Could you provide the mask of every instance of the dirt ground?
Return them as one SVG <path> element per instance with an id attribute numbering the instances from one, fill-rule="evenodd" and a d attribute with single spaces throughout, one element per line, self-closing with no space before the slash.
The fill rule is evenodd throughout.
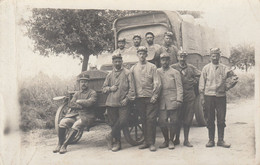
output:
<path id="1" fill-rule="evenodd" d="M 68 146 L 68 152 L 64 155 L 51 153 L 57 143 L 57 139 L 56 135 L 47 131 L 38 130 L 22 136 L 22 141 L 20 157 L 21 164 L 40 165 L 38 164 L 49 165 L 61 165 L 102 164 L 106 165 L 119 164 L 132 164 L 136 165 L 143 164 L 173 164 L 184 165 L 188 164 L 211 165 L 249 165 L 254 164 L 255 154 L 254 114 L 255 110 L 254 106 L 254 99 L 242 100 L 228 104 L 227 119 L 227 126 L 225 132 L 225 140 L 233 145 L 228 149 L 220 147 L 206 148 L 205 145 L 208 141 L 207 130 L 205 127 L 192 127 L 190 133 L 190 142 L 195 146 L 192 148 L 183 147 L 183 132 L 181 132 L 181 145 L 176 146 L 175 150 L 159 149 L 155 152 L 151 152 L 148 150 L 139 150 L 137 146 L 130 146 L 123 138 L 122 143 L 122 150 L 118 152 L 109 151 L 106 146 L 105 136 L 109 130 L 108 126 L 103 124 L 92 128 L 89 132 L 84 132 L 83 136 L 80 141 L 76 144 Z M 158 147 L 163 141 L 162 134 L 158 128 L 156 139 L 156 146 Z"/>

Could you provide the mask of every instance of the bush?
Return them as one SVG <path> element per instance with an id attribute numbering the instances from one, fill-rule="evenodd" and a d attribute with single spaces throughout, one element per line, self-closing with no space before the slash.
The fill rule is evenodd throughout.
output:
<path id="1" fill-rule="evenodd" d="M 51 78 L 43 73 L 39 73 L 38 75 L 32 78 L 28 78 L 28 79 L 20 83 L 19 92 L 19 100 L 21 112 L 21 118 L 20 127 L 23 131 L 27 131 L 35 128 L 48 129 L 54 128 L 54 120 L 56 111 L 58 107 L 61 103 L 56 101 L 52 101 L 53 97 L 65 95 L 68 89 L 73 89 L 75 83 L 75 79 L 69 79 L 65 81 L 62 80 L 57 77 L 53 77 Z"/>
<path id="2" fill-rule="evenodd" d="M 235 73 L 238 75 L 239 79 L 239 80 L 235 87 L 231 89 L 227 92 L 227 98 L 229 102 L 231 102 L 239 99 L 243 99 L 250 98 L 254 97 L 255 83 L 255 77 L 253 72 L 250 73 L 246 72 L 242 72 L 236 71 Z"/>

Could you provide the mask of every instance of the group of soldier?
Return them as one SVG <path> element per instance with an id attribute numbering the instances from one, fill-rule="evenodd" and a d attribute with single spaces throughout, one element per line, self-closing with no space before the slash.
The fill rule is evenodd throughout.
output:
<path id="1" fill-rule="evenodd" d="M 113 70 L 107 75 L 102 88 L 102 92 L 107 94 L 107 98 L 106 102 L 108 121 L 112 131 L 105 137 L 109 148 L 113 151 L 119 151 L 121 148 L 121 130 L 127 126 L 129 115 L 129 104 L 134 103 L 140 117 L 143 130 L 144 142 L 139 146 L 139 150 L 148 148 L 151 151 L 156 151 L 155 142 L 157 124 L 158 124 L 164 137 L 164 141 L 158 148 L 165 148 L 174 149 L 176 145 L 180 144 L 179 136 L 181 127 L 183 126 L 184 132 L 184 140 L 183 145 L 189 147 L 194 147 L 189 141 L 189 132 L 194 114 L 195 91 L 194 88 L 199 82 L 200 99 L 205 108 L 207 120 L 207 125 L 209 136 L 209 141 L 205 147 L 211 147 L 215 146 L 215 111 L 217 115 L 218 140 L 217 145 L 228 148 L 231 146 L 224 141 L 224 134 L 226 110 L 226 91 L 233 87 L 237 81 L 236 75 L 225 66 L 219 63 L 221 50 L 217 48 L 210 49 L 211 62 L 204 67 L 201 72 L 194 66 L 186 62 L 187 53 L 183 51 L 178 51 L 173 44 L 173 32 L 165 32 L 164 37 L 164 45 L 160 46 L 153 43 L 154 35 L 151 31 L 145 34 L 147 46 L 141 46 L 141 35 L 133 35 L 134 46 L 128 49 L 136 52 L 138 58 L 138 62 L 132 66 L 130 70 L 126 69 L 123 65 L 123 61 L 125 48 L 125 39 L 118 39 L 118 49 L 114 51 L 112 58 Z M 69 104 L 70 110 L 60 122 L 58 135 L 59 139 L 58 145 L 53 152 L 66 153 L 68 144 L 74 138 L 78 131 L 86 126 L 91 126 L 95 119 L 94 113 L 91 107 L 97 101 L 97 95 L 95 91 L 88 88 L 89 75 L 82 75 L 79 79 L 81 90 L 76 93 Z M 147 61 L 149 50 L 154 52 L 154 57 L 152 61 Z M 234 82 L 227 86 L 226 81 L 229 77 L 233 77 Z M 67 128 L 72 128 L 67 137 L 65 136 Z"/>

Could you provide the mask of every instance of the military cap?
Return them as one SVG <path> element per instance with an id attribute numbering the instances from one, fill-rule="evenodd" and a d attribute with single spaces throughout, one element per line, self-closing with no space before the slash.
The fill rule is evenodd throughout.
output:
<path id="1" fill-rule="evenodd" d="M 147 52 L 147 48 L 144 46 L 139 46 L 137 50 L 137 52 L 142 51 Z"/>
<path id="2" fill-rule="evenodd" d="M 141 36 L 139 34 L 135 34 L 133 37 L 133 40 L 136 36 L 137 37 L 141 39 Z"/>
<path id="3" fill-rule="evenodd" d="M 122 57 L 120 53 L 116 53 L 118 54 L 113 54 L 112 59 L 112 60 L 117 59 L 117 58 L 122 59 Z"/>
<path id="4" fill-rule="evenodd" d="M 210 54 L 220 54 L 221 53 L 220 48 L 211 48 L 210 50 Z"/>
<path id="5" fill-rule="evenodd" d="M 178 51 L 178 53 L 179 57 L 181 55 L 187 56 L 188 55 L 187 52 L 186 52 L 182 50 Z"/>
<path id="6" fill-rule="evenodd" d="M 162 53 L 160 56 L 161 60 L 163 58 L 170 58 L 170 55 L 166 53 Z"/>
<path id="7" fill-rule="evenodd" d="M 120 38 L 119 37 L 118 42 L 125 42 L 126 39 L 124 38 Z"/>
<path id="8" fill-rule="evenodd" d="M 164 36 L 168 36 L 172 38 L 173 38 L 174 34 L 172 32 L 168 31 L 169 32 L 165 32 L 164 35 Z"/>
<path id="9" fill-rule="evenodd" d="M 154 34 L 152 32 L 148 32 L 144 35 L 146 36 L 150 34 L 151 35 L 154 37 Z"/>
<path id="10" fill-rule="evenodd" d="M 78 81 L 83 80 L 89 80 L 90 78 L 91 77 L 87 74 L 79 74 L 78 79 Z"/>

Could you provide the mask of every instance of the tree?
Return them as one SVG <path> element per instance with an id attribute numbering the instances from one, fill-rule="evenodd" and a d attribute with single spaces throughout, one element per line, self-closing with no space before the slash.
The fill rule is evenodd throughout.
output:
<path id="1" fill-rule="evenodd" d="M 231 48 L 231 53 L 230 60 L 233 65 L 238 67 L 240 69 L 247 71 L 250 67 L 255 65 L 255 50 L 253 46 L 249 44 L 245 44 L 243 45 L 239 45 L 235 47 Z"/>
<path id="2" fill-rule="evenodd" d="M 97 54 L 101 52 L 105 48 L 110 47 L 114 43 L 112 27 L 112 24 L 115 19 L 120 17 L 132 15 L 139 13 L 149 12 L 147 11 L 130 11 L 108 10 L 82 10 L 60 9 L 36 9 L 38 8 L 32 10 L 32 16 L 27 20 L 23 22 L 27 28 L 27 33 L 28 37 L 34 41 L 34 51 L 39 52 L 40 55 L 47 56 L 53 54 L 57 55 L 64 54 L 73 55 L 71 56 L 80 58 L 83 62 L 82 71 L 86 71 L 88 62 L 89 55 L 93 54 Z"/>

